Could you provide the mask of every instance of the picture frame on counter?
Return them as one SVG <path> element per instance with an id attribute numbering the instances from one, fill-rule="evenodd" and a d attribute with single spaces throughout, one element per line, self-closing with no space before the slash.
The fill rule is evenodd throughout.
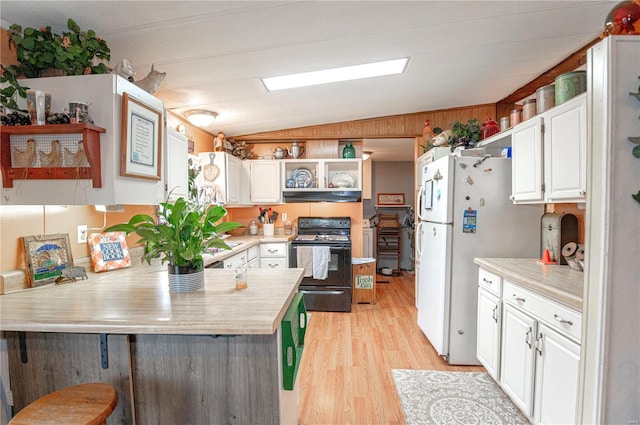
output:
<path id="1" fill-rule="evenodd" d="M 157 180 L 161 180 L 162 112 L 131 96 L 124 92 L 122 98 L 122 118 L 121 141 L 120 176 Z"/>
<path id="2" fill-rule="evenodd" d="M 377 193 L 377 205 L 404 205 L 405 201 L 405 197 L 404 193 Z"/>
<path id="3" fill-rule="evenodd" d="M 34 287 L 54 282 L 61 275 L 63 270 L 74 265 L 68 232 L 63 234 L 42 235 L 26 236 L 22 237 L 25 256 L 26 270 L 29 287 Z"/>

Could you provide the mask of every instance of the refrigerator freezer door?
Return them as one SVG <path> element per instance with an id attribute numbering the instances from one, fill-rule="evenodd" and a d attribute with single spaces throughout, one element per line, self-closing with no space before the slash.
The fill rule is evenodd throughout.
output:
<path id="1" fill-rule="evenodd" d="M 425 221 L 439 223 L 451 223 L 453 207 L 452 199 L 453 193 L 453 167 L 455 156 L 446 156 L 432 163 L 426 165 L 423 180 L 423 192 L 421 200 L 422 206 L 421 219 Z"/>
<path id="2" fill-rule="evenodd" d="M 451 253 L 452 229 L 450 225 L 434 223 L 421 223 L 424 230 L 422 237 L 422 243 L 419 278 L 418 283 L 418 324 L 429 340 L 439 355 L 448 355 L 449 343 L 448 328 L 449 330 L 450 264 L 449 260 Z"/>

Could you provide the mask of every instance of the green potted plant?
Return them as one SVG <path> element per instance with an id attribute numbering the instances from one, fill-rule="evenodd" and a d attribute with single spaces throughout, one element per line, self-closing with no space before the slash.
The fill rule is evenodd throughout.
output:
<path id="1" fill-rule="evenodd" d="M 477 118 L 473 118 L 464 123 L 460 121 L 456 121 L 452 124 L 451 135 L 448 142 L 453 152 L 456 147 L 461 146 L 465 148 L 471 148 L 481 139 L 481 125 Z"/>
<path id="2" fill-rule="evenodd" d="M 20 110 L 16 101 L 16 96 L 25 97 L 27 88 L 20 85 L 18 79 L 22 77 L 32 78 L 48 76 L 63 75 L 102 74 L 109 70 L 105 63 L 96 63 L 96 60 L 110 60 L 110 50 L 105 40 L 97 37 L 94 30 L 82 31 L 74 20 L 68 18 L 67 25 L 69 30 L 59 34 L 54 34 L 49 26 L 36 29 L 28 27 L 23 29 L 20 25 L 14 24 L 9 27 L 9 47 L 16 49 L 18 65 L 1 66 L 0 77 L 0 83 L 9 83 L 6 87 L 0 90 L 0 103 L 9 109 Z"/>
<path id="3" fill-rule="evenodd" d="M 157 219 L 147 214 L 136 214 L 126 223 L 117 224 L 106 229 L 106 232 L 121 231 L 127 234 L 136 233 L 140 238 L 136 243 L 145 242 L 146 246 L 145 252 L 142 258 L 150 264 L 152 259 L 159 257 L 162 264 L 168 263 L 169 287 L 170 291 L 179 292 L 188 290 L 201 289 L 204 285 L 204 270 L 203 255 L 209 248 L 232 249 L 218 235 L 238 227 L 242 224 L 235 222 L 221 222 L 216 225 L 219 220 L 226 215 L 226 210 L 221 206 L 202 205 L 179 198 L 172 204 L 168 202 L 161 203 L 156 213 Z"/>

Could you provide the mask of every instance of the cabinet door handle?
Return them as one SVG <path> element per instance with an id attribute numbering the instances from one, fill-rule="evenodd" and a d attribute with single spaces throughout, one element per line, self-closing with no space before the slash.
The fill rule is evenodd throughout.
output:
<path id="1" fill-rule="evenodd" d="M 554 319 L 560 323 L 565 324 L 569 324 L 567 325 L 572 326 L 573 324 L 574 323 L 570 320 L 563 319 L 562 317 L 556 314 L 554 314 Z"/>
<path id="2" fill-rule="evenodd" d="M 485 278 L 483 278 L 483 282 L 487 283 L 488 285 L 492 285 L 493 282 L 491 281 L 493 280 L 489 280 Z"/>
<path id="3" fill-rule="evenodd" d="M 276 249 L 268 249 L 268 252 L 274 254 L 272 253 L 276 253 L 279 251 Z"/>
<path id="4" fill-rule="evenodd" d="M 536 337 L 536 346 L 535 346 L 537 353 L 538 351 L 539 356 L 542 356 L 542 340 L 543 336 L 541 332 L 538 337 L 537 339 Z"/>
<path id="5" fill-rule="evenodd" d="M 525 342 L 528 346 L 530 348 L 532 348 L 531 341 L 531 337 L 532 329 L 530 326 L 528 330 L 526 333 Z"/>
<path id="6" fill-rule="evenodd" d="M 498 321 L 497 312 L 498 306 L 496 305 L 493 310 L 492 312 L 492 316 L 493 320 L 497 323 Z"/>
<path id="7" fill-rule="evenodd" d="M 521 302 L 525 302 L 526 300 L 525 298 L 519 297 L 515 294 L 513 294 L 512 297 L 513 297 L 515 301 Z"/>

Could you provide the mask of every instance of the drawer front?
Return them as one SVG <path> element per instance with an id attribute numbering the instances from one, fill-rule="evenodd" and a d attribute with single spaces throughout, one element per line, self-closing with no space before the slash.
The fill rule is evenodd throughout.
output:
<path id="1" fill-rule="evenodd" d="M 287 258 L 264 258 L 260 257 L 260 268 L 273 269 L 288 269 Z"/>
<path id="2" fill-rule="evenodd" d="M 255 245 L 257 246 L 253 246 L 248 249 L 248 257 L 247 257 L 249 262 L 253 260 L 258 258 L 260 250 L 259 246 Z"/>
<path id="3" fill-rule="evenodd" d="M 225 269 L 229 269 L 234 270 L 237 268 L 245 266 L 247 263 L 247 252 L 245 251 L 235 255 L 229 258 L 224 260 L 223 264 Z"/>
<path id="4" fill-rule="evenodd" d="M 287 248 L 285 243 L 266 243 L 260 245 L 260 257 L 286 257 L 286 252 Z"/>
<path id="5" fill-rule="evenodd" d="M 582 317 L 581 313 L 561 305 L 549 299 L 522 288 L 511 282 L 505 279 L 503 290 L 503 300 L 529 313 L 537 319 L 543 322 L 556 331 L 580 343 L 582 323 Z"/>
<path id="6" fill-rule="evenodd" d="M 480 268 L 479 271 L 479 286 L 485 289 L 499 297 L 500 297 L 501 293 L 502 285 L 502 278 L 497 275 Z"/>

